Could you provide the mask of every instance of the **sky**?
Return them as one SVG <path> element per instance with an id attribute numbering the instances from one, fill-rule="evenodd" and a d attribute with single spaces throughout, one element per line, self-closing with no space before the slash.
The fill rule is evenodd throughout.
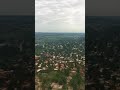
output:
<path id="1" fill-rule="evenodd" d="M 38 32 L 76 32 L 74 33 L 79 32 L 85 32 L 85 0 L 35 0 L 35 31 Z"/>

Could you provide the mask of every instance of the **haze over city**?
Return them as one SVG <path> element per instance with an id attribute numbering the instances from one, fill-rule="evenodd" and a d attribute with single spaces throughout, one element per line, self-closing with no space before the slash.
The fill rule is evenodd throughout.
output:
<path id="1" fill-rule="evenodd" d="M 35 20 L 35 31 L 38 32 L 78 32 L 76 33 L 81 32 L 79 33 L 84 32 L 85 32 L 85 0 L 73 0 L 75 1 L 69 0 L 36 0 L 35 3 L 35 15 L 36 13 Z"/>

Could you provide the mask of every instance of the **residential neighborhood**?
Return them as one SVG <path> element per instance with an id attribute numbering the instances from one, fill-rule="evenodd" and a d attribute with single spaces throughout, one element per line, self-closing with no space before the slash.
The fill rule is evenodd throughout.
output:
<path id="1" fill-rule="evenodd" d="M 69 34 L 65 34 L 67 35 L 63 38 L 60 37 L 55 40 L 54 39 L 52 40 L 51 38 L 56 38 L 53 36 L 49 37 L 50 40 L 48 41 L 42 41 L 42 39 L 38 41 L 36 45 L 37 45 L 35 49 L 38 49 L 36 50 L 35 61 L 35 66 L 36 70 L 35 71 L 37 80 L 36 81 L 37 85 L 38 83 L 39 88 L 35 90 L 43 90 L 44 87 L 46 89 L 44 90 L 48 90 L 48 88 L 51 90 L 84 90 L 84 84 L 85 70 L 85 66 L 84 43 L 84 37 L 76 37 L 70 38 L 72 37 L 66 37 L 70 35 Z M 74 87 L 74 83 L 76 83 L 77 86 Z M 45 80 L 49 81 L 45 83 Z M 44 43 L 39 43 L 39 42 L 43 42 Z M 74 40 L 71 40 L 72 39 Z M 40 85 L 42 86 L 39 86 Z"/>

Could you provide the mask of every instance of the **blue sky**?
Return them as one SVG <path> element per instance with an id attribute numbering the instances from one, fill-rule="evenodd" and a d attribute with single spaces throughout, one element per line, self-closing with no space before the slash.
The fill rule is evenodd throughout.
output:
<path id="1" fill-rule="evenodd" d="M 85 32 L 85 0 L 35 0 L 35 16 L 36 14 L 35 21 L 35 31 L 38 32 Z"/>

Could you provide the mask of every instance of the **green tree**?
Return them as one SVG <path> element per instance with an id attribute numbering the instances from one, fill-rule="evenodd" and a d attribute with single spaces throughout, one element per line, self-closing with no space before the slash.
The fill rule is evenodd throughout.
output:
<path id="1" fill-rule="evenodd" d="M 76 75 L 74 75 L 70 81 L 70 86 L 73 87 L 73 90 L 79 90 L 81 84 L 84 82 L 82 78 L 78 72 Z"/>

